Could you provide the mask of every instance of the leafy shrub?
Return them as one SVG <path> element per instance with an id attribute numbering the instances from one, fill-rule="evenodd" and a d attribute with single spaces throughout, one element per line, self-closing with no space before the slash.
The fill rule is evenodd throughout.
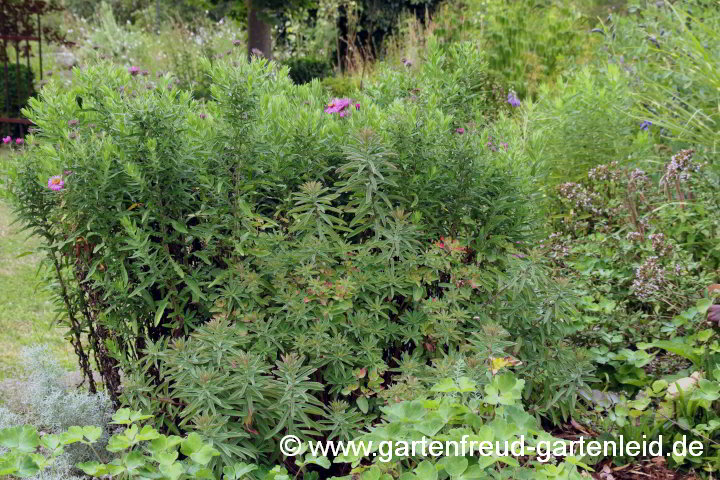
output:
<path id="1" fill-rule="evenodd" d="M 386 106 L 399 99 L 416 103 L 420 109 L 438 109 L 452 116 L 456 127 L 465 126 L 482 126 L 487 124 L 497 113 L 501 105 L 506 105 L 506 96 L 504 90 L 493 82 L 488 72 L 488 62 L 476 45 L 470 42 L 465 42 L 444 46 L 434 38 L 429 37 L 426 57 L 420 66 L 409 73 L 405 67 L 400 69 L 387 65 L 381 65 L 379 71 L 367 87 L 366 92 L 377 104 Z"/>
<path id="2" fill-rule="evenodd" d="M 718 136 L 720 117 L 717 107 L 720 84 L 720 62 L 714 53 L 720 46 L 720 24 L 717 13 L 717 7 L 694 2 L 682 2 L 678 5 L 664 4 L 656 10 L 655 21 L 648 24 L 636 22 L 631 24 L 634 35 L 643 34 L 647 40 L 639 44 L 638 50 L 648 50 L 647 59 L 637 66 L 638 74 L 643 80 L 643 86 L 636 91 L 637 106 L 635 114 L 639 121 L 650 119 L 657 128 L 663 128 L 666 134 L 674 139 L 689 142 L 696 148 L 702 148 L 710 153 L 717 153 L 720 140 Z M 687 11 L 681 3 L 688 3 Z M 623 52 L 623 48 L 618 48 L 618 53 Z"/>
<path id="3" fill-rule="evenodd" d="M 0 78 L 0 113 L 4 116 L 16 118 L 22 116 L 21 110 L 26 106 L 29 98 L 36 95 L 34 83 L 34 73 L 25 65 L 13 63 L 7 63 L 7 76 L 3 66 Z"/>
<path id="4" fill-rule="evenodd" d="M 519 1 L 484 0 L 469 2 L 460 1 L 441 9 L 441 13 L 435 20 L 438 26 L 435 34 L 445 42 L 450 44 L 465 40 L 479 41 L 488 62 L 488 68 L 494 80 L 523 97 L 534 97 L 542 84 L 551 84 L 573 65 L 583 62 L 590 54 L 590 47 L 595 40 L 587 34 L 587 20 L 577 8 L 577 2 L 565 0 L 539 0 Z"/>
<path id="5" fill-rule="evenodd" d="M 308 83 L 314 79 L 322 79 L 330 75 L 332 71 L 328 61 L 320 59 L 303 57 L 305 58 L 292 58 L 283 62 L 289 69 L 289 75 L 292 81 L 297 85 Z"/>
<path id="6" fill-rule="evenodd" d="M 575 182 L 585 177 L 590 169 L 598 165 L 615 161 L 622 166 L 631 165 L 641 159 L 653 158 L 652 143 L 644 129 L 625 115 L 632 107 L 629 80 L 617 65 L 611 64 L 596 69 L 587 66 L 565 81 L 558 81 L 555 87 L 560 93 L 554 96 L 550 87 L 540 88 L 538 104 L 528 106 L 527 117 L 529 131 L 524 148 L 529 173 L 540 178 L 540 188 L 554 187 L 563 182 Z"/>
<path id="7" fill-rule="evenodd" d="M 357 93 L 361 88 L 361 82 L 356 77 L 336 76 L 331 76 L 323 79 L 321 83 L 329 92 L 333 97 L 350 97 Z"/>
<path id="8" fill-rule="evenodd" d="M 420 105 L 410 98 L 383 97 L 381 85 L 335 114 L 318 82 L 294 87 L 285 69 L 257 60 L 236 66 L 223 61 L 211 66 L 213 102 L 204 110 L 186 93 L 172 88 L 169 77 L 148 89 L 143 78 L 104 64 L 75 72 L 75 87 L 69 91 L 50 84 L 31 108 L 39 130 L 26 157 L 17 163 L 11 186 L 20 216 L 32 231 L 48 239 L 49 258 L 59 271 L 58 300 L 68 308 L 68 322 L 76 351 L 91 350 L 110 393 L 119 394 L 118 366 L 126 375 L 121 398 L 134 407 L 152 411 L 169 428 L 200 431 L 214 442 L 224 460 L 273 455 L 277 438 L 290 431 L 301 436 L 348 436 L 364 425 L 357 410 L 373 414 L 384 401 L 375 398 L 396 381 L 396 367 L 403 354 L 422 364 L 475 352 L 470 368 L 488 360 L 488 352 L 467 340 L 476 331 L 483 341 L 493 334 L 483 327 L 501 321 L 515 342 L 514 353 L 528 366 L 521 373 L 529 381 L 524 395 L 541 412 L 558 409 L 566 417 L 587 376 L 585 371 L 568 381 L 566 362 L 582 369 L 589 364 L 565 353 L 563 315 L 570 303 L 540 265 L 521 255 L 522 243 L 534 239 L 532 194 L 522 180 L 506 169 L 477 133 L 457 133 L 452 113 L 464 114 L 461 100 L 428 95 Z M 541 392 L 544 382 L 570 384 L 563 399 Z M 445 72 L 435 62 L 425 76 L 429 91 Z M 460 47 L 447 65 L 458 65 L 471 48 Z M 88 345 L 77 332 L 91 332 Z"/>

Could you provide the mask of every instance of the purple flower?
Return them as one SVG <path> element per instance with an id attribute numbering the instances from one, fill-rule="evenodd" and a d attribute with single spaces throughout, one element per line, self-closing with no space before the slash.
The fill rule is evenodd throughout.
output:
<path id="1" fill-rule="evenodd" d="M 139 73 L 143 76 L 148 76 L 150 72 L 148 71 L 150 70 L 143 70 Z"/>
<path id="2" fill-rule="evenodd" d="M 73 127 L 71 126 L 75 126 L 80 122 L 76 119 L 72 119 L 68 121 L 68 126 Z"/>
<path id="3" fill-rule="evenodd" d="M 650 121 L 644 121 L 640 124 L 640 128 L 643 130 L 648 131 L 650 127 L 651 125 L 652 127 L 652 122 Z"/>
<path id="4" fill-rule="evenodd" d="M 48 183 L 48 188 L 54 191 L 58 191 L 63 189 L 64 187 L 64 182 L 61 176 L 57 175 L 59 176 L 53 176 L 49 178 Z"/>
<path id="5" fill-rule="evenodd" d="M 337 98 L 331 101 L 324 110 L 325 113 L 333 114 L 334 113 L 340 113 L 344 111 L 350 104 L 350 99 L 346 98 L 339 99 Z"/>
<path id="6" fill-rule="evenodd" d="M 3 137 L 2 140 L 4 144 L 8 144 L 11 143 L 12 139 L 10 136 L 5 136 L 7 137 Z"/>
<path id="7" fill-rule="evenodd" d="M 128 71 L 132 76 L 136 76 L 140 71 L 140 68 L 136 66 L 133 66 L 129 67 Z"/>
<path id="8" fill-rule="evenodd" d="M 403 64 L 407 67 L 411 67 L 413 62 L 405 58 L 402 59 Z"/>
<path id="9" fill-rule="evenodd" d="M 460 127 L 456 129 L 456 133 L 460 134 L 464 134 L 465 133 L 465 129 L 462 127 Z"/>
<path id="10" fill-rule="evenodd" d="M 63 174 L 64 176 L 68 176 L 72 174 L 73 172 L 70 170 L 64 170 Z"/>
<path id="11" fill-rule="evenodd" d="M 521 105 L 521 102 L 513 92 L 509 92 L 507 98 L 507 102 L 513 107 L 517 107 Z"/>
<path id="12" fill-rule="evenodd" d="M 238 46 L 242 44 L 242 41 L 238 39 L 236 39 L 232 41 L 232 43 L 234 46 Z"/>
<path id="13" fill-rule="evenodd" d="M 204 119 L 208 116 L 204 113 L 200 113 L 199 116 L 202 119 Z"/>
<path id="14" fill-rule="evenodd" d="M 505 151 L 507 151 L 509 146 L 507 142 L 502 142 L 501 144 Z"/>
<path id="15" fill-rule="evenodd" d="M 361 107 L 360 103 L 356 103 L 355 105 L 355 109 L 359 111 L 360 109 L 360 105 Z"/>
<path id="16" fill-rule="evenodd" d="M 16 138 L 15 142 L 17 146 L 18 145 L 23 145 L 24 141 L 22 138 Z"/>

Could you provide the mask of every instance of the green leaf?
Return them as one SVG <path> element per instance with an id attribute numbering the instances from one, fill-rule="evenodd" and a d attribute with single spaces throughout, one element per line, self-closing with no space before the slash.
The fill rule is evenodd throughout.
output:
<path id="1" fill-rule="evenodd" d="M 414 427 L 415 429 L 428 437 L 432 437 L 438 433 L 446 424 L 446 420 L 436 413 L 434 412 L 429 415 L 425 417 L 422 421 L 417 423 Z"/>
<path id="2" fill-rule="evenodd" d="M 358 397 L 356 401 L 358 408 L 363 412 L 361 413 L 367 414 L 369 408 L 368 401 L 366 397 Z"/>
<path id="3" fill-rule="evenodd" d="M 184 234 L 188 234 L 189 232 L 185 225 L 182 223 L 171 219 L 170 222 L 172 224 L 173 228 L 179 232 Z"/>
<path id="4" fill-rule="evenodd" d="M 707 298 L 702 298 L 696 302 L 696 308 L 700 314 L 704 315 L 705 314 L 706 314 L 712 304 L 712 300 L 711 300 Z"/>
<path id="5" fill-rule="evenodd" d="M 458 388 L 454 381 L 450 378 L 444 378 L 439 382 L 434 385 L 431 389 L 432 392 L 443 393 L 457 392 Z"/>
<path id="6" fill-rule="evenodd" d="M 160 464 L 163 465 L 169 465 L 176 461 L 179 455 L 178 450 L 173 450 L 171 451 L 162 451 L 156 452 L 152 454 L 152 458 Z"/>
<path id="7" fill-rule="evenodd" d="M 430 462 L 426 460 L 424 460 L 415 468 L 414 473 L 418 480 L 437 480 L 438 474 L 436 467 Z"/>
<path id="8" fill-rule="evenodd" d="M 91 443 L 95 442 L 102 436 L 103 432 L 102 427 L 94 426 L 90 426 L 86 426 L 82 427 L 83 436 Z"/>
<path id="9" fill-rule="evenodd" d="M 500 375 L 496 375 L 493 379 L 491 383 L 485 386 L 485 391 L 486 395 L 483 400 L 487 403 L 493 405 L 512 405 L 521 400 L 524 384 L 524 380 L 517 380 L 513 374 L 505 373 Z"/>
<path id="10" fill-rule="evenodd" d="M 181 448 L 182 453 L 190 457 L 192 461 L 201 465 L 206 465 L 215 456 L 221 455 L 220 453 L 209 445 L 203 443 L 202 437 L 196 433 L 192 432 L 183 442 Z"/>
<path id="11" fill-rule="evenodd" d="M 331 465 L 330 461 L 327 457 L 323 456 L 318 457 L 308 454 L 304 458 L 304 465 L 310 464 L 314 464 L 319 466 L 325 469 L 329 469 Z"/>
<path id="12" fill-rule="evenodd" d="M 119 434 L 111 437 L 106 448 L 109 452 L 117 452 L 125 450 L 131 447 L 133 443 L 128 437 L 123 434 Z"/>
<path id="13" fill-rule="evenodd" d="M 160 437 L 159 432 L 149 425 L 145 425 L 137 435 L 136 437 L 136 441 L 144 441 L 156 439 Z"/>
<path id="14" fill-rule="evenodd" d="M 165 310 L 169 302 L 167 299 L 161 300 L 158 304 L 155 315 L 154 322 L 154 326 L 156 326 L 157 327 L 161 320 Z"/>
<path id="15" fill-rule="evenodd" d="M 126 467 L 129 473 L 139 469 L 145 465 L 147 458 L 141 452 L 137 451 L 133 451 L 126 454 L 123 458 L 123 463 Z"/>
<path id="16" fill-rule="evenodd" d="M 168 464 L 160 464 L 159 467 L 160 472 L 171 480 L 177 480 L 181 475 L 185 473 L 185 470 L 180 462 L 176 462 Z"/>
<path id="17" fill-rule="evenodd" d="M 456 477 L 462 474 L 467 469 L 469 461 L 466 457 L 459 456 L 457 457 L 444 457 L 441 463 L 447 472 L 451 477 Z"/>
<path id="18" fill-rule="evenodd" d="M 88 462 L 78 463 L 76 466 L 88 475 L 93 476 L 101 476 L 106 474 L 107 470 L 106 465 L 102 464 L 97 461 L 90 461 Z"/>
<path id="19" fill-rule="evenodd" d="M 253 471 L 257 470 L 259 466 L 252 464 L 247 464 L 243 462 L 239 462 L 234 464 L 233 466 L 225 466 L 223 469 L 223 480 L 240 480 Z"/>
<path id="20" fill-rule="evenodd" d="M 40 445 L 40 439 L 35 428 L 30 425 L 25 425 L 23 426 L 11 427 L 0 430 L 0 446 L 10 449 L 18 451 L 22 453 L 30 453 L 35 451 Z"/>

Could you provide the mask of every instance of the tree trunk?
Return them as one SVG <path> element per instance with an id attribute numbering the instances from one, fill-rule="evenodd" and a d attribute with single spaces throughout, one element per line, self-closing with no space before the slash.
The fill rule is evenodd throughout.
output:
<path id="1" fill-rule="evenodd" d="M 257 8 L 253 8 L 253 0 L 247 0 L 248 18 L 248 55 L 252 57 L 253 51 L 260 51 L 264 57 L 268 59 L 272 59 L 272 47 L 271 26 L 262 19 L 258 14 L 259 12 Z"/>

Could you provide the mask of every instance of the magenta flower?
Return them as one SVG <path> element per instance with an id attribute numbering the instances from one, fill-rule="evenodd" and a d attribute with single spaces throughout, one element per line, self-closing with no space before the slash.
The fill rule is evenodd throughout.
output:
<path id="1" fill-rule="evenodd" d="M 360 103 L 356 103 L 355 105 L 355 109 L 359 111 L 360 109 Z"/>
<path id="2" fill-rule="evenodd" d="M 132 66 L 130 67 L 129 67 L 128 71 L 132 76 L 136 76 L 139 72 L 140 74 L 140 68 L 136 66 Z"/>
<path id="3" fill-rule="evenodd" d="M 346 98 L 339 99 L 337 98 L 331 101 L 323 111 L 330 114 L 343 112 L 351 104 L 350 99 Z"/>
<path id="4" fill-rule="evenodd" d="M 15 142 L 17 146 L 22 145 L 24 144 L 24 140 L 21 138 L 16 138 Z"/>
<path id="5" fill-rule="evenodd" d="M 53 176 L 49 178 L 48 183 L 48 188 L 54 191 L 58 191 L 63 189 L 64 187 L 64 182 L 61 176 L 57 175 L 59 176 Z"/>
<path id="6" fill-rule="evenodd" d="M 462 127 L 460 127 L 456 129 L 456 133 L 460 134 L 464 134 L 465 133 L 465 129 Z"/>
<path id="7" fill-rule="evenodd" d="M 7 137 L 3 137 L 2 140 L 4 144 L 9 144 L 12 140 L 13 139 L 9 136 L 5 136 Z"/>

